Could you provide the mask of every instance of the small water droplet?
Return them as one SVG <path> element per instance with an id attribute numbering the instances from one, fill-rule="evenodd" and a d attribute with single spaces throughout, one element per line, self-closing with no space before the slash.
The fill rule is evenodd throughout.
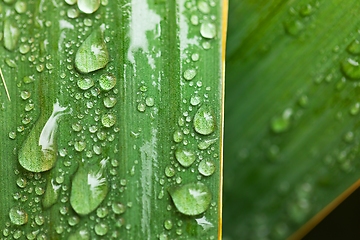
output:
<path id="1" fill-rule="evenodd" d="M 169 219 L 164 221 L 164 226 L 166 230 L 171 230 L 173 226 L 173 224 L 171 220 Z"/>
<path id="2" fill-rule="evenodd" d="M 197 53 L 193 53 L 191 56 L 192 61 L 196 62 L 197 61 L 199 60 L 199 54 Z"/>
<path id="3" fill-rule="evenodd" d="M 73 5 L 77 3 L 77 0 L 65 0 L 66 3 L 70 5 Z"/>
<path id="4" fill-rule="evenodd" d="M 308 16 L 312 14 L 314 10 L 312 6 L 313 5 L 307 4 L 305 5 L 302 7 L 301 7 L 300 11 L 300 15 L 304 17 Z"/>
<path id="5" fill-rule="evenodd" d="M 185 80 L 189 81 L 193 79 L 195 78 L 193 77 L 195 77 L 197 73 L 195 69 L 188 69 L 184 71 L 183 76 Z"/>
<path id="6" fill-rule="evenodd" d="M 78 17 L 80 13 L 79 13 L 78 9 L 72 8 L 71 8 L 67 10 L 67 16 L 72 19 L 74 19 Z"/>
<path id="7" fill-rule="evenodd" d="M 195 95 L 191 97 L 190 100 L 190 104 L 194 106 L 196 106 L 200 104 L 201 102 L 201 98 L 199 96 Z"/>
<path id="8" fill-rule="evenodd" d="M 287 131 L 290 126 L 290 120 L 292 113 L 292 109 L 288 108 L 290 109 L 286 109 L 281 116 L 274 117 L 271 121 L 271 129 L 276 133 L 281 133 Z"/>
<path id="9" fill-rule="evenodd" d="M 180 131 L 178 130 L 174 132 L 173 137 L 174 142 L 178 143 L 182 141 L 183 139 L 183 133 Z"/>
<path id="10" fill-rule="evenodd" d="M 147 97 L 145 100 L 145 104 L 149 107 L 155 106 L 154 105 L 154 98 L 150 97 Z"/>
<path id="11" fill-rule="evenodd" d="M 143 112 L 145 112 L 146 108 L 146 105 L 143 103 L 139 103 L 137 107 L 138 111 Z"/>
<path id="12" fill-rule="evenodd" d="M 213 144 L 218 140 L 216 139 L 207 139 L 205 140 L 204 140 L 200 142 L 199 141 L 198 147 L 200 150 L 204 150 L 211 146 Z"/>
<path id="13" fill-rule="evenodd" d="M 108 214 L 108 209 L 105 207 L 101 207 L 97 209 L 96 212 L 96 213 L 99 218 L 103 218 L 107 216 Z"/>
<path id="14" fill-rule="evenodd" d="M 79 152 L 82 152 L 86 147 L 86 142 L 81 140 L 82 141 L 76 141 L 74 145 L 75 150 Z"/>
<path id="15" fill-rule="evenodd" d="M 304 24 L 299 20 L 292 20 L 284 23 L 285 31 L 290 35 L 294 36 L 298 36 L 300 33 L 304 28 Z"/>
<path id="16" fill-rule="evenodd" d="M 16 137 L 16 132 L 14 131 L 9 132 L 9 135 L 8 135 L 10 139 L 15 139 Z"/>
<path id="17" fill-rule="evenodd" d="M 102 236 L 106 235 L 108 231 L 108 226 L 104 223 L 100 223 L 96 224 L 94 228 L 95 232 L 97 235 Z"/>
<path id="18" fill-rule="evenodd" d="M 86 90 L 90 88 L 94 85 L 94 81 L 90 78 L 79 78 L 77 82 L 78 87 L 83 90 Z"/>
<path id="19" fill-rule="evenodd" d="M 210 7 L 207 2 L 203 1 L 199 1 L 197 2 L 197 6 L 199 10 L 199 11 L 205 14 L 209 13 L 210 11 Z"/>
<path id="20" fill-rule="evenodd" d="M 78 0 L 77 3 L 78 7 L 83 13 L 90 14 L 94 13 L 100 6 L 100 0 Z"/>
<path id="21" fill-rule="evenodd" d="M 124 213 L 126 208 L 125 207 L 123 204 L 117 202 L 113 202 L 115 203 L 112 203 L 112 211 L 116 214 L 120 214 Z"/>
<path id="22" fill-rule="evenodd" d="M 359 113 L 360 107 L 360 103 L 358 102 L 356 103 L 350 107 L 350 114 L 353 115 L 357 115 Z"/>
<path id="23" fill-rule="evenodd" d="M 4 22 L 4 45 L 5 48 L 11 51 L 15 49 L 17 46 L 18 41 L 20 36 L 20 31 L 15 21 L 10 20 L 12 19 L 7 18 Z"/>
<path id="24" fill-rule="evenodd" d="M 74 233 L 70 235 L 68 239 L 71 240 L 90 240 L 90 234 L 87 229 L 80 229 L 78 230 Z"/>
<path id="25" fill-rule="evenodd" d="M 211 193 L 207 186 L 200 182 L 195 183 L 191 183 L 183 185 L 179 187 L 173 187 L 169 189 L 169 193 L 178 211 L 186 215 L 193 216 L 198 215 L 204 212 L 209 208 L 212 198 Z"/>
<path id="26" fill-rule="evenodd" d="M 108 73 L 100 76 L 99 82 L 100 86 L 103 90 L 108 91 L 115 87 L 116 83 L 116 77 L 112 74 Z"/>
<path id="27" fill-rule="evenodd" d="M 11 68 L 16 68 L 17 66 L 16 62 L 15 61 L 15 60 L 9 58 L 5 58 L 5 63 Z"/>
<path id="28" fill-rule="evenodd" d="M 342 61 L 341 64 L 341 68 L 345 76 L 346 76 L 351 79 L 358 80 L 356 79 L 360 79 L 360 69 L 359 62 L 356 60 L 352 58 L 348 58 L 348 59 Z"/>
<path id="29" fill-rule="evenodd" d="M 27 223 L 28 221 L 28 215 L 25 211 L 25 210 L 18 206 L 11 208 L 9 212 L 9 216 L 12 223 L 16 225 L 23 225 Z"/>
<path id="30" fill-rule="evenodd" d="M 169 165 L 167 167 L 166 165 L 165 171 L 165 175 L 168 177 L 173 177 L 175 174 L 175 170 L 173 166 Z"/>
<path id="31" fill-rule="evenodd" d="M 202 37 L 209 39 L 213 39 L 216 35 L 216 28 L 215 24 L 214 24 L 210 22 L 206 21 L 202 23 L 200 27 L 200 33 Z"/>
<path id="32" fill-rule="evenodd" d="M 116 116 L 112 113 L 108 113 L 104 114 L 101 118 L 101 121 L 103 126 L 109 128 L 115 125 L 116 121 Z"/>
<path id="33" fill-rule="evenodd" d="M 204 105 L 199 108 L 194 117 L 194 128 L 197 133 L 204 135 L 208 135 L 214 132 L 215 128 L 215 117 L 212 110 L 209 106 Z"/>
<path id="34" fill-rule="evenodd" d="M 14 4 L 16 5 L 14 6 L 17 13 L 21 14 L 26 12 L 27 8 L 27 6 L 26 2 L 22 1 L 18 1 Z"/>
<path id="35" fill-rule="evenodd" d="M 193 151 L 189 150 L 181 149 L 183 148 L 178 148 L 175 152 L 175 156 L 177 160 L 181 165 L 185 167 L 189 167 L 196 159 L 196 157 Z"/>
<path id="36" fill-rule="evenodd" d="M 103 103 L 106 108 L 110 108 L 114 107 L 117 102 L 117 99 L 116 98 L 111 96 L 108 96 L 103 99 Z"/>
<path id="37" fill-rule="evenodd" d="M 347 50 L 350 53 L 354 55 L 359 55 L 360 53 L 360 41 L 356 39 L 354 40 L 348 45 Z"/>
<path id="38" fill-rule="evenodd" d="M 203 175 L 204 176 L 208 176 L 212 175 L 215 171 L 215 163 L 213 161 L 209 160 L 202 160 L 199 164 L 198 169 L 199 173 Z"/>

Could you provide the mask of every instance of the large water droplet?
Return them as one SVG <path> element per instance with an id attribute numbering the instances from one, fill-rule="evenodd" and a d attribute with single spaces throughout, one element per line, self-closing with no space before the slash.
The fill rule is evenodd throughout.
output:
<path id="1" fill-rule="evenodd" d="M 70 203 L 75 212 L 81 215 L 86 215 L 95 210 L 101 203 L 105 198 L 107 194 L 109 189 L 108 182 L 105 177 L 105 166 L 107 161 L 108 160 L 104 159 L 100 161 L 100 165 L 81 165 L 75 175 L 72 181 L 72 185 L 70 197 Z"/>
<path id="2" fill-rule="evenodd" d="M 11 208 L 9 212 L 9 216 L 12 223 L 16 225 L 23 225 L 27 223 L 28 221 L 28 215 L 21 207 L 17 206 L 12 208 Z"/>
<path id="3" fill-rule="evenodd" d="M 79 10 L 87 14 L 90 14 L 95 12 L 100 6 L 100 0 L 78 0 L 77 3 Z"/>
<path id="4" fill-rule="evenodd" d="M 203 105 L 205 106 L 200 107 L 196 113 L 194 117 L 194 128 L 197 133 L 204 135 L 208 135 L 212 133 L 215 129 L 215 118 L 212 110 L 210 107 Z"/>
<path id="5" fill-rule="evenodd" d="M 8 18 L 4 22 L 4 47 L 9 50 L 11 51 L 15 49 L 17 45 L 19 39 L 20 33 L 20 31 L 16 23 Z"/>
<path id="6" fill-rule="evenodd" d="M 47 120 L 42 116 L 39 119 L 31 131 L 20 149 L 18 158 L 20 165 L 29 171 L 36 172 L 41 172 L 46 171 L 52 168 L 56 162 L 57 154 L 56 133 L 58 124 L 58 120 L 62 115 L 66 114 L 65 111 L 67 108 L 60 106 L 57 101 L 53 106 L 53 110 L 50 116 Z"/>
<path id="7" fill-rule="evenodd" d="M 174 187 L 169 189 L 170 195 L 178 211 L 186 215 L 193 216 L 198 215 L 204 212 L 209 208 L 212 197 L 210 191 L 206 185 L 200 182 L 195 183 L 191 183 L 178 187 Z"/>
<path id="8" fill-rule="evenodd" d="M 206 21 L 202 23 L 200 27 L 200 32 L 201 36 L 205 38 L 210 39 L 214 38 L 216 35 L 216 28 L 215 24 L 214 24 L 210 22 Z"/>
<path id="9" fill-rule="evenodd" d="M 193 151 L 189 150 L 185 150 L 185 149 L 178 148 L 175 152 L 175 156 L 177 160 L 182 166 L 187 167 L 188 167 L 196 160 L 196 156 Z"/>
<path id="10" fill-rule="evenodd" d="M 75 59 L 75 65 L 79 72 L 83 73 L 87 73 L 92 72 L 105 67 L 109 61 L 109 56 L 108 51 L 106 45 L 104 41 L 102 30 L 99 28 L 88 36 L 86 40 L 82 44 L 79 48 L 76 54 Z"/>
<path id="11" fill-rule="evenodd" d="M 343 72 L 345 75 L 346 76 L 351 79 L 360 79 L 360 68 L 359 63 L 357 60 L 350 58 L 347 59 L 342 61 L 341 64 L 341 68 Z"/>

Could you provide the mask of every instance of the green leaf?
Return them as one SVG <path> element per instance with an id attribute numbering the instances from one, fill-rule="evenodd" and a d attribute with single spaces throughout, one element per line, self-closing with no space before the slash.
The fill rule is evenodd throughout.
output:
<path id="1" fill-rule="evenodd" d="M 224 191 L 224 236 L 228 239 L 286 239 L 358 179 L 359 173 L 359 106 L 358 57 L 355 43 L 359 38 L 359 22 L 356 11 L 360 6 L 358 1 L 316 1 L 308 0 L 286 1 L 255 1 L 245 0 L 243 1 L 232 1 L 230 6 L 227 60 L 226 111 L 224 154 L 226 161 Z"/>
<path id="2" fill-rule="evenodd" d="M 1 176 L 0 191 L 0 239 L 200 239 L 214 239 L 221 236 L 222 186 L 222 134 L 223 72 L 226 4 L 221 1 L 112 0 L 88 0 L 20 1 L 5 0 L 0 2 L 0 117 L 3 121 L 0 125 L 0 172 Z M 192 195 L 178 203 L 170 194 L 172 188 L 184 193 L 188 186 L 207 194 L 198 196 L 202 203 L 195 208 L 183 209 L 198 199 Z M 179 161 L 176 149 L 183 149 L 192 154 Z"/>

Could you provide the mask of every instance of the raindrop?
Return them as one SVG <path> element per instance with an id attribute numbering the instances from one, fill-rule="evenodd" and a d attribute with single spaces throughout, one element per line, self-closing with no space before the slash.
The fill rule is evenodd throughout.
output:
<path id="1" fill-rule="evenodd" d="M 350 107 L 350 114 L 353 115 L 357 115 L 359 113 L 360 107 L 360 103 L 358 102 L 356 103 Z"/>
<path id="2" fill-rule="evenodd" d="M 213 161 L 209 160 L 202 160 L 199 164 L 198 169 L 199 173 L 203 175 L 204 176 L 208 176 L 212 175 L 215 171 L 215 165 Z"/>
<path id="3" fill-rule="evenodd" d="M 173 177 L 175 174 L 175 170 L 173 166 L 169 165 L 167 167 L 166 165 L 165 171 L 165 175 L 168 177 Z"/>
<path id="4" fill-rule="evenodd" d="M 15 9 L 17 13 L 21 14 L 26 12 L 27 7 L 26 2 L 22 1 L 17 1 L 15 4 Z"/>
<path id="5" fill-rule="evenodd" d="M 112 202 L 112 211 L 116 214 L 121 214 L 125 212 L 125 206 L 123 204 L 114 202 L 113 204 Z"/>
<path id="6" fill-rule="evenodd" d="M 80 89 L 85 90 L 89 89 L 90 88 L 94 85 L 94 81 L 92 79 L 88 78 L 80 78 L 79 80 L 78 78 L 77 84 Z"/>
<path id="7" fill-rule="evenodd" d="M 106 113 L 108 114 L 104 114 L 101 118 L 101 121 L 103 126 L 109 128 L 113 126 L 116 122 L 116 117 L 115 115 L 111 113 Z"/>
<path id="8" fill-rule="evenodd" d="M 293 20 L 284 23 L 285 31 L 290 35 L 295 36 L 299 35 L 302 30 L 304 29 L 304 25 L 301 21 L 297 20 Z"/>
<path id="9" fill-rule="evenodd" d="M 212 198 L 211 193 L 207 186 L 200 182 L 195 183 L 191 183 L 183 185 L 179 187 L 173 187 L 168 190 L 172 199 L 177 210 L 183 214 L 187 215 L 192 216 L 198 215 L 204 212 L 209 208 Z"/>
<path id="10" fill-rule="evenodd" d="M 195 69 L 188 69 L 184 71 L 183 76 L 185 80 L 189 81 L 193 79 L 196 75 L 197 73 Z"/>
<path id="11" fill-rule="evenodd" d="M 89 73 L 105 67 L 109 61 L 109 56 L 107 48 L 103 38 L 103 34 L 100 28 L 89 35 L 79 48 L 76 54 L 75 59 L 75 65 L 79 72 L 84 73 Z M 88 0 L 80 0 L 83 2 Z"/>
<path id="12" fill-rule="evenodd" d="M 209 13 L 210 11 L 210 7 L 207 2 L 203 1 L 199 1 L 197 2 L 197 6 L 199 10 L 199 11 L 205 14 Z"/>
<path id="13" fill-rule="evenodd" d="M 155 106 L 154 105 L 154 98 L 150 97 L 147 97 L 145 100 L 145 104 L 149 107 Z"/>
<path id="14" fill-rule="evenodd" d="M 18 27 L 15 22 L 9 19 L 5 19 L 4 24 L 4 47 L 7 49 L 11 51 L 15 49 L 17 45 L 20 34 L 20 29 L 19 31 Z"/>
<path id="15" fill-rule="evenodd" d="M 166 230 L 171 230 L 173 226 L 172 221 L 169 219 L 164 221 L 164 226 Z"/>
<path id="16" fill-rule="evenodd" d="M 114 107 L 117 102 L 117 99 L 115 97 L 109 96 L 107 98 L 106 96 L 103 100 L 103 103 L 106 108 L 110 108 Z"/>
<path id="17" fill-rule="evenodd" d="M 359 40 L 356 39 L 354 40 L 348 45 L 347 50 L 350 53 L 354 55 L 356 55 L 360 54 L 360 44 Z"/>
<path id="18" fill-rule="evenodd" d="M 10 219 L 13 224 L 18 225 L 23 225 L 27 223 L 28 221 L 28 214 L 22 208 L 17 206 L 10 209 L 9 214 Z"/>
<path id="19" fill-rule="evenodd" d="M 203 141 L 202 141 L 198 144 L 198 148 L 201 150 L 205 150 L 206 149 L 217 141 L 217 139 L 208 139 Z"/>
<path id="20" fill-rule="evenodd" d="M 79 12 L 78 10 L 74 8 L 71 8 L 67 10 L 67 16 L 72 19 L 77 18 L 79 16 Z"/>
<path id="21" fill-rule="evenodd" d="M 38 120 L 28 136 L 24 142 L 19 152 L 18 158 L 20 165 L 29 171 L 34 172 L 41 172 L 46 171 L 52 168 L 56 161 L 57 155 L 56 157 L 57 147 L 56 140 L 55 138 L 58 125 L 58 120 L 62 115 L 66 114 L 65 111 L 67 108 L 60 106 L 58 102 L 53 104 L 53 110 L 51 114 L 48 119 L 42 117 Z"/>
<path id="22" fill-rule="evenodd" d="M 100 6 L 100 0 L 78 0 L 77 3 L 78 7 L 83 13 L 90 14 L 94 13 Z"/>
<path id="23" fill-rule="evenodd" d="M 349 58 L 347 59 L 342 61 L 341 64 L 341 68 L 343 72 L 345 75 L 346 76 L 351 79 L 360 79 L 360 69 L 359 62 L 351 58 Z"/>
<path id="24" fill-rule="evenodd" d="M 206 21 L 202 23 L 200 27 L 200 33 L 202 37 L 209 39 L 213 39 L 216 35 L 216 28 L 215 24 L 214 24 L 210 22 Z"/>
<path id="25" fill-rule="evenodd" d="M 143 112 L 145 112 L 146 108 L 146 105 L 143 103 L 139 103 L 137 107 L 138 111 Z"/>
<path id="26" fill-rule="evenodd" d="M 185 149 L 178 148 L 175 152 L 175 156 L 177 160 L 181 165 L 185 167 L 189 167 L 196 159 L 196 157 L 193 151 L 189 150 L 185 150 Z"/>
<path id="27" fill-rule="evenodd" d="M 101 74 L 99 81 L 100 86 L 103 90 L 108 91 L 115 87 L 116 83 L 116 78 L 113 74 L 107 73 L 102 75 Z"/>
<path id="28" fill-rule="evenodd" d="M 204 135 L 208 135 L 214 132 L 215 128 L 215 118 L 212 109 L 209 107 L 204 105 L 199 108 L 194 117 L 194 128 L 197 133 Z"/>
<path id="29" fill-rule="evenodd" d="M 78 230 L 74 233 L 70 235 L 68 239 L 71 240 L 90 240 L 90 234 L 87 229 L 80 229 Z"/>
<path id="30" fill-rule="evenodd" d="M 97 235 L 102 236 L 106 235 L 108 231 L 108 226 L 104 223 L 100 223 L 96 224 L 94 228 L 95 232 Z"/>
<path id="31" fill-rule="evenodd" d="M 274 117 L 271 121 L 271 129 L 276 133 L 281 133 L 287 131 L 290 126 L 290 118 L 292 114 L 292 109 L 288 108 L 290 109 L 286 109 L 281 116 Z"/>
<path id="32" fill-rule="evenodd" d="M 77 3 L 77 0 L 65 0 L 66 3 L 70 5 L 73 5 Z"/>
<path id="33" fill-rule="evenodd" d="M 190 104 L 194 106 L 196 106 L 200 104 L 201 102 L 201 98 L 199 96 L 195 95 L 191 97 L 190 100 Z"/>
<path id="34" fill-rule="evenodd" d="M 173 137 L 174 142 L 178 143 L 182 141 L 183 139 L 183 133 L 180 131 L 178 130 L 174 132 Z"/>

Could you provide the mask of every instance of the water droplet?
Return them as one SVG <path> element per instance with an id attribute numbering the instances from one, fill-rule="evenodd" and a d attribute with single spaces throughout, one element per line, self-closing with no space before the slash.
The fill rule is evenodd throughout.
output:
<path id="1" fill-rule="evenodd" d="M 101 121 L 103 126 L 109 128 L 113 126 L 116 122 L 116 117 L 115 115 L 111 113 L 107 113 L 102 116 Z"/>
<path id="2" fill-rule="evenodd" d="M 166 230 L 171 230 L 173 226 L 173 224 L 171 220 L 169 219 L 164 221 L 164 226 Z"/>
<path id="3" fill-rule="evenodd" d="M 26 12 L 27 8 L 26 2 L 22 1 L 17 1 L 15 4 L 15 9 L 17 13 L 21 14 Z"/>
<path id="4" fill-rule="evenodd" d="M 278 116 L 273 118 L 271 122 L 271 129 L 276 133 L 281 133 L 287 131 L 290 126 L 290 118 L 292 114 L 292 109 L 288 108 L 290 109 L 286 109 L 283 113 L 282 116 Z"/>
<path id="5" fill-rule="evenodd" d="M 23 100 L 27 100 L 29 97 L 30 99 L 31 93 L 28 91 L 21 91 L 21 94 L 20 95 Z"/>
<path id="6" fill-rule="evenodd" d="M 185 149 L 178 148 L 175 152 L 175 156 L 177 160 L 181 165 L 185 167 L 189 167 L 196 159 L 196 157 L 193 151 L 189 150 L 185 150 Z"/>
<path id="7" fill-rule="evenodd" d="M 206 106 L 204 105 L 199 108 L 194 117 L 194 128 L 197 133 L 204 135 L 208 135 L 215 131 L 215 118 L 212 109 L 208 106 Z"/>
<path id="8" fill-rule="evenodd" d="M 201 150 L 205 150 L 206 149 L 217 141 L 217 137 L 216 139 L 209 139 L 202 141 L 198 144 L 198 148 Z"/>
<path id="9" fill-rule="evenodd" d="M 212 198 L 211 193 L 207 186 L 200 182 L 195 183 L 191 183 L 178 187 L 174 187 L 169 189 L 169 193 L 178 211 L 186 215 L 193 216 L 198 215 L 204 212 L 209 208 Z"/>
<path id="10" fill-rule="evenodd" d="M 9 138 L 11 139 L 15 139 L 16 137 L 16 132 L 15 131 L 11 131 L 10 133 L 9 131 Z"/>
<path id="11" fill-rule="evenodd" d="M 83 13 L 90 14 L 94 13 L 100 6 L 100 0 L 78 0 L 77 3 L 79 10 L 83 12 Z"/>
<path id="12" fill-rule="evenodd" d="M 78 9 L 72 8 L 71 8 L 67 10 L 67 16 L 72 19 L 74 19 L 78 17 L 80 13 L 79 13 Z"/>
<path id="13" fill-rule="evenodd" d="M 96 209 L 101 203 L 105 198 L 107 194 L 109 189 L 108 182 L 104 175 L 104 169 L 106 165 L 107 160 L 103 159 L 100 163 L 100 167 L 97 165 L 85 165 L 79 166 L 78 170 L 75 175 L 72 181 L 71 191 L 70 198 L 70 203 L 75 212 L 81 215 L 86 215 L 90 213 Z"/>
<path id="14" fill-rule="evenodd" d="M 73 5 L 77 3 L 77 0 L 65 0 L 66 3 L 70 5 Z"/>
<path id="15" fill-rule="evenodd" d="M 199 164 L 198 169 L 199 173 L 203 175 L 204 176 L 208 176 L 212 175 L 215 171 L 215 163 L 213 161 L 209 160 L 202 160 Z"/>
<path id="16" fill-rule="evenodd" d="M 200 33 L 202 37 L 209 39 L 213 39 L 216 35 L 216 28 L 215 24 L 214 24 L 210 22 L 206 21 L 202 23 L 200 27 Z"/>
<path id="17" fill-rule="evenodd" d="M 100 28 L 89 35 L 79 48 L 76 54 L 75 61 L 75 65 L 79 72 L 84 73 L 89 73 L 105 67 L 109 61 L 109 56 L 107 48 L 103 38 L 103 34 Z M 88 0 L 80 0 L 83 2 Z"/>
<path id="18" fill-rule="evenodd" d="M 17 45 L 19 38 L 20 34 L 20 30 L 19 30 L 17 25 L 16 22 L 9 19 L 5 19 L 4 24 L 4 47 L 9 50 L 11 51 L 15 49 Z"/>
<path id="19" fill-rule="evenodd" d="M 191 57 L 192 61 L 194 61 L 195 62 L 199 60 L 199 54 L 198 53 L 194 53 L 194 55 L 193 53 Z"/>
<path id="20" fill-rule="evenodd" d="M 44 216 L 40 215 L 36 215 L 35 218 L 35 223 L 40 226 L 44 224 L 45 220 Z"/>
<path id="21" fill-rule="evenodd" d="M 360 103 L 358 102 L 354 104 L 350 107 L 350 114 L 353 115 L 357 115 L 359 113 L 360 107 Z"/>
<path id="22" fill-rule="evenodd" d="M 60 106 L 58 102 L 53 104 L 53 110 L 51 114 L 48 119 L 45 119 L 43 114 L 36 123 L 24 142 L 19 152 L 18 158 L 20 165 L 29 171 L 34 172 L 41 172 L 46 171 L 52 168 L 56 161 L 57 155 L 56 157 L 57 147 L 56 140 L 55 138 L 58 124 L 58 120 L 62 115 L 66 114 L 65 111 L 67 108 Z"/>
<path id="23" fill-rule="evenodd" d="M 78 230 L 74 233 L 70 235 L 68 239 L 71 240 L 90 240 L 90 234 L 87 229 L 80 229 Z"/>
<path id="24" fill-rule="evenodd" d="M 344 140 L 349 143 L 351 143 L 354 139 L 354 133 L 350 131 L 346 133 L 344 137 Z"/>
<path id="25" fill-rule="evenodd" d="M 95 232 L 97 235 L 102 236 L 106 235 L 108 231 L 108 226 L 104 223 L 100 223 L 96 224 L 94 228 Z"/>
<path id="26" fill-rule="evenodd" d="M 182 141 L 183 139 L 183 133 L 180 131 L 178 130 L 174 132 L 173 137 L 174 142 L 178 143 Z"/>
<path id="27" fill-rule="evenodd" d="M 27 44 L 21 44 L 19 48 L 19 51 L 21 54 L 25 54 L 29 52 L 30 50 L 30 46 Z"/>
<path id="28" fill-rule="evenodd" d="M 16 62 L 12 59 L 8 58 L 7 59 L 6 57 L 5 62 L 10 68 L 16 68 L 17 66 Z"/>
<path id="29" fill-rule="evenodd" d="M 313 8 L 310 4 L 308 4 L 304 5 L 302 8 L 301 6 L 300 12 L 301 16 L 305 17 L 310 15 L 312 14 L 314 9 Z"/>
<path id="30" fill-rule="evenodd" d="M 150 97 L 147 97 L 145 100 L 145 104 L 149 107 L 155 106 L 154 105 L 154 98 Z"/>
<path id="31" fill-rule="evenodd" d="M 199 10 L 199 11 L 205 14 L 209 13 L 210 11 L 210 7 L 207 2 L 203 1 L 199 1 L 197 2 L 197 6 Z"/>
<path id="32" fill-rule="evenodd" d="M 25 188 L 27 184 L 27 182 L 26 178 L 20 177 L 19 177 L 16 182 L 17 186 L 21 188 Z"/>
<path id="33" fill-rule="evenodd" d="M 356 79 L 360 79 L 360 68 L 359 63 L 357 60 L 350 58 L 347 59 L 342 61 L 341 64 L 341 68 L 343 72 L 348 78 L 356 80 Z"/>
<path id="34" fill-rule="evenodd" d="M 81 152 L 86 148 L 86 142 L 84 141 L 76 141 L 74 145 L 74 147 L 76 151 Z"/>
<path id="35" fill-rule="evenodd" d="M 290 35 L 295 36 L 299 35 L 302 30 L 304 29 L 304 25 L 301 21 L 297 20 L 291 20 L 293 21 L 288 21 L 284 23 L 285 31 Z"/>
<path id="36" fill-rule="evenodd" d="M 114 107 L 117 102 L 117 99 L 115 97 L 109 96 L 107 98 L 106 96 L 103 100 L 103 103 L 106 108 L 110 108 Z"/>
<path id="37" fill-rule="evenodd" d="M 139 103 L 137 107 L 138 111 L 143 112 L 146 110 L 146 105 L 143 103 Z"/>
<path id="38" fill-rule="evenodd" d="M 85 90 L 86 90 L 90 88 L 94 85 L 94 81 L 90 78 L 80 78 L 79 80 L 78 78 L 77 84 L 80 89 Z"/>
<path id="39" fill-rule="evenodd" d="M 116 214 L 120 214 L 124 213 L 126 208 L 125 207 L 124 205 L 120 203 L 115 203 L 115 201 L 112 205 L 112 211 Z"/>
<path id="40" fill-rule="evenodd" d="M 190 104 L 194 106 L 196 106 L 200 104 L 201 102 L 201 98 L 199 96 L 195 95 L 191 97 L 190 100 Z"/>
<path id="41" fill-rule="evenodd" d="M 350 53 L 356 55 L 360 54 L 360 41 L 356 39 L 354 40 L 348 45 L 347 50 Z"/>
<path id="42" fill-rule="evenodd" d="M 183 76 L 185 80 L 189 81 L 193 79 L 196 75 L 197 73 L 195 69 L 188 69 L 184 71 Z"/>
<path id="43" fill-rule="evenodd" d="M 12 223 L 16 225 L 23 225 L 27 223 L 28 221 L 28 215 L 21 207 L 17 206 L 12 208 L 11 208 L 9 212 L 9 216 Z"/>
<path id="44" fill-rule="evenodd" d="M 175 170 L 173 166 L 169 165 L 167 167 L 166 165 L 165 171 L 165 175 L 168 177 L 173 177 L 175 174 Z"/>
<path id="45" fill-rule="evenodd" d="M 59 194 L 60 189 L 61 185 L 57 185 L 55 184 L 53 179 L 51 179 L 51 181 L 47 183 L 47 184 L 44 197 L 42 203 L 44 208 L 48 208 L 58 202 Z"/>
<path id="46" fill-rule="evenodd" d="M 108 91 L 115 87 L 116 83 L 116 77 L 112 74 L 108 73 L 100 76 L 99 82 L 100 86 L 103 90 Z"/>
<path id="47" fill-rule="evenodd" d="M 308 103 L 308 97 L 305 95 L 301 95 L 298 101 L 298 103 L 301 107 L 305 107 Z"/>

